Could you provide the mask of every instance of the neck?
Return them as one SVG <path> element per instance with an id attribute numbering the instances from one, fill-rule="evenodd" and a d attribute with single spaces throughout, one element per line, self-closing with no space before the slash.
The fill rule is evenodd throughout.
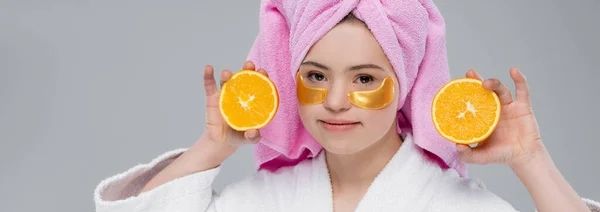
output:
<path id="1" fill-rule="evenodd" d="M 367 188 L 373 182 L 375 178 L 382 170 L 398 150 L 402 143 L 400 136 L 396 132 L 395 128 L 391 128 L 386 135 L 374 144 L 367 148 L 354 154 L 348 154 L 342 155 L 326 152 L 326 156 L 327 164 L 330 174 L 332 186 L 339 188 L 345 188 L 349 186 L 357 188 Z"/>

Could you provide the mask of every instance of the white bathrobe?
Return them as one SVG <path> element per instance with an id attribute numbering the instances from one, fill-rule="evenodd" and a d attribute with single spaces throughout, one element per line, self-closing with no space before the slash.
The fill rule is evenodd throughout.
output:
<path id="1" fill-rule="evenodd" d="M 320 154 L 312 160 L 306 160 L 295 166 L 282 168 L 275 173 L 260 171 L 242 181 L 229 185 L 219 194 L 214 192 L 211 186 L 221 167 L 196 173 L 173 180 L 138 196 L 134 196 L 152 177 L 182 153 L 186 149 L 178 149 L 163 154 L 147 164 L 136 166 L 125 172 L 103 180 L 95 190 L 94 197 L 97 212 L 133 212 L 137 211 L 154 212 L 162 211 L 177 212 L 225 212 L 258 211 L 262 212 L 279 211 L 291 212 L 298 211 L 322 212 L 333 211 L 332 191 L 324 154 Z M 482 183 L 473 179 L 460 178 L 455 170 L 443 170 L 424 156 L 421 149 L 416 146 L 408 135 L 399 150 L 376 178 L 356 208 L 356 212 L 397 211 L 492 212 L 497 211 L 501 212 L 516 211 L 511 205 L 486 189 Z M 600 211 L 600 203 L 584 199 L 592 211 Z"/>

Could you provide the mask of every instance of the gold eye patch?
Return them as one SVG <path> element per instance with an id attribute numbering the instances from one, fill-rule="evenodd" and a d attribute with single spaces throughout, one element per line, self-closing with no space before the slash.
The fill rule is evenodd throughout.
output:
<path id="1" fill-rule="evenodd" d="M 368 91 L 353 91 L 348 93 L 348 100 L 355 106 L 364 109 L 370 109 L 374 110 L 383 108 L 390 104 L 393 100 L 395 92 L 394 89 L 394 83 L 391 77 L 389 76 L 384 79 L 383 83 L 376 89 Z M 297 97 L 300 104 L 309 105 L 320 104 L 324 102 L 327 96 L 328 89 L 307 87 L 304 83 L 302 77 L 299 72 L 296 77 L 297 83 Z"/>
<path id="2" fill-rule="evenodd" d="M 374 90 L 368 91 L 354 91 L 348 93 L 348 98 L 351 103 L 355 106 L 365 109 L 380 109 L 385 107 L 391 103 L 394 97 L 394 87 L 392 78 L 389 76 L 384 79 L 384 80 L 380 87 Z"/>
<path id="3" fill-rule="evenodd" d="M 304 84 L 303 79 L 299 72 L 298 72 L 296 77 L 297 87 L 297 97 L 300 104 L 306 105 L 310 105 L 319 104 L 323 102 L 324 102 L 328 92 L 326 89 L 320 88 L 315 88 L 309 87 Z"/>

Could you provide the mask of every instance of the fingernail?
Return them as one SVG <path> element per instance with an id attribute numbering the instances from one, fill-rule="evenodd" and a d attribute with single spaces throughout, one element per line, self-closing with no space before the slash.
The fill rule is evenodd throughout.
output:
<path id="1" fill-rule="evenodd" d="M 253 130 L 249 132 L 249 138 L 253 138 L 256 137 L 256 133 L 257 135 L 256 131 Z"/>

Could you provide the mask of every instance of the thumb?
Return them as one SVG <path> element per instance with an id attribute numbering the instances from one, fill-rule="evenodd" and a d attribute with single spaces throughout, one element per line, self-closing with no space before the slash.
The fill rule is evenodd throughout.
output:
<path id="1" fill-rule="evenodd" d="M 456 147 L 458 154 L 459 160 L 462 162 L 470 164 L 486 164 L 488 159 L 487 154 L 484 149 L 480 148 L 473 148 L 468 145 L 462 144 L 457 144 Z"/>
<path id="2" fill-rule="evenodd" d="M 254 130 L 249 130 L 244 132 L 244 136 L 246 140 L 246 143 L 253 144 L 255 144 L 259 142 L 261 137 L 260 134 L 259 130 L 253 129 Z"/>

